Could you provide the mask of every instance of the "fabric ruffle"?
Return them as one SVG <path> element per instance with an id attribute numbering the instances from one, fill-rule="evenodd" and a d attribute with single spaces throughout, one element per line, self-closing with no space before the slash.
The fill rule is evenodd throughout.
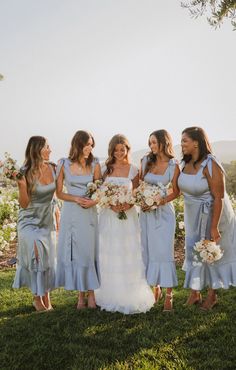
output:
<path id="1" fill-rule="evenodd" d="M 78 266 L 78 261 L 71 261 L 70 265 L 67 264 L 66 266 L 62 263 L 57 264 L 56 287 L 64 287 L 65 290 L 74 290 L 85 291 L 98 289 L 100 285 L 98 278 L 98 269 L 96 265 L 88 267 L 86 266 Z"/>
<path id="2" fill-rule="evenodd" d="M 201 290 L 207 287 L 214 289 L 218 289 L 220 288 L 227 289 L 231 286 L 236 286 L 236 260 L 228 263 L 223 264 L 209 265 L 203 264 L 200 266 L 194 266 L 191 268 L 187 269 L 185 278 L 184 287 L 189 288 L 196 290 Z"/>
<path id="3" fill-rule="evenodd" d="M 18 265 L 13 284 L 13 288 L 15 288 L 28 287 L 34 295 L 41 296 L 45 295 L 45 293 L 51 290 L 55 287 L 55 272 L 54 268 L 48 268 L 47 270 L 43 271 L 31 271 L 22 266 Z"/>
<path id="4" fill-rule="evenodd" d="M 147 274 L 147 280 L 148 284 L 154 286 L 159 285 L 164 288 L 173 287 L 178 285 L 178 282 L 176 272 L 175 262 L 151 262 L 148 264 L 146 276 Z"/>

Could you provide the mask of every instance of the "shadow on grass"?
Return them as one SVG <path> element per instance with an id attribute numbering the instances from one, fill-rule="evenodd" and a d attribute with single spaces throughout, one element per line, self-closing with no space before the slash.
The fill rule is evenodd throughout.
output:
<path id="1" fill-rule="evenodd" d="M 31 307 L 31 295 L 28 291 L 23 290 L 25 302 L 15 300 L 21 293 L 11 289 L 8 291 L 9 301 L 1 315 L 0 347 L 0 369 L 41 369 L 151 369 L 235 369 L 236 357 L 234 350 L 236 326 L 236 309 L 232 305 L 236 297 L 236 290 L 231 288 L 229 292 L 219 292 L 221 303 L 212 312 L 203 313 L 196 307 L 187 308 L 183 306 L 187 296 L 187 291 L 180 289 L 175 290 L 175 314 L 162 313 L 163 302 L 146 314 L 124 315 L 117 313 L 109 313 L 98 310 L 87 310 L 79 311 L 75 310 L 76 293 L 59 290 L 54 291 L 52 295 L 55 309 L 51 312 L 35 313 Z"/>

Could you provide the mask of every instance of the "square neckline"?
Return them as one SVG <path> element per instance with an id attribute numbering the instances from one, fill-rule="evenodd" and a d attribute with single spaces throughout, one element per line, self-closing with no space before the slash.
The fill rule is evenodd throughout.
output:
<path id="1" fill-rule="evenodd" d="M 121 176 L 107 176 L 106 179 L 109 178 L 119 178 L 130 179 L 130 175 L 132 166 L 132 164 L 130 164 L 129 173 L 128 171 L 128 176 L 127 177 Z"/>
<path id="2" fill-rule="evenodd" d="M 172 158 L 170 159 L 169 159 L 167 167 L 163 174 L 156 174 L 152 172 L 149 171 L 148 173 L 149 173 L 156 176 L 164 176 L 166 173 L 169 167 L 170 162 Z"/>

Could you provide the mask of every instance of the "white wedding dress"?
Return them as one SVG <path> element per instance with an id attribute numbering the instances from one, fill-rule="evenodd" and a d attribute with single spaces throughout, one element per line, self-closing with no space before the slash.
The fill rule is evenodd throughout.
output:
<path id="1" fill-rule="evenodd" d="M 145 312 L 151 309 L 154 303 L 154 297 L 151 289 L 146 282 L 144 265 L 142 257 L 140 234 L 140 228 L 136 209 L 133 207 L 126 212 L 128 219 L 124 220 L 119 220 L 116 213 L 110 209 L 103 209 L 99 216 L 99 260 L 101 284 L 100 288 L 95 291 L 96 303 L 103 309 L 110 312 L 117 311 L 126 314 L 131 314 Z M 131 165 L 128 177 L 107 177 L 105 182 L 111 182 L 120 185 L 127 185 L 128 189 L 132 189 L 132 180 L 137 174 L 137 168 Z"/>

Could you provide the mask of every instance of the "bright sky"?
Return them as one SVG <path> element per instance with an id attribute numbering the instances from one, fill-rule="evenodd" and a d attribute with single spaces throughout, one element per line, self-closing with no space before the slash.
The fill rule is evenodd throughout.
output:
<path id="1" fill-rule="evenodd" d="M 146 148 L 149 134 L 154 130 L 164 128 L 171 132 L 175 145 L 180 142 L 181 130 L 188 126 L 197 124 L 205 128 L 211 141 L 228 140 L 236 140 L 236 110 L 235 97 L 236 75 L 235 71 L 236 61 L 235 35 L 229 22 L 225 22 L 218 31 L 210 27 L 205 18 L 194 20 L 190 18 L 187 10 L 181 8 L 179 0 L 42 0 L 38 1 L 26 0 L 0 0 L 0 72 L 5 78 L 0 83 L 0 159 L 6 150 L 21 162 L 24 157 L 25 147 L 30 136 L 37 134 L 47 136 L 52 148 L 52 160 L 68 155 L 71 138 L 78 129 L 83 129 L 93 132 L 96 141 L 95 156 L 106 156 L 109 139 L 116 133 L 124 133 L 131 142 L 133 151 Z"/>

